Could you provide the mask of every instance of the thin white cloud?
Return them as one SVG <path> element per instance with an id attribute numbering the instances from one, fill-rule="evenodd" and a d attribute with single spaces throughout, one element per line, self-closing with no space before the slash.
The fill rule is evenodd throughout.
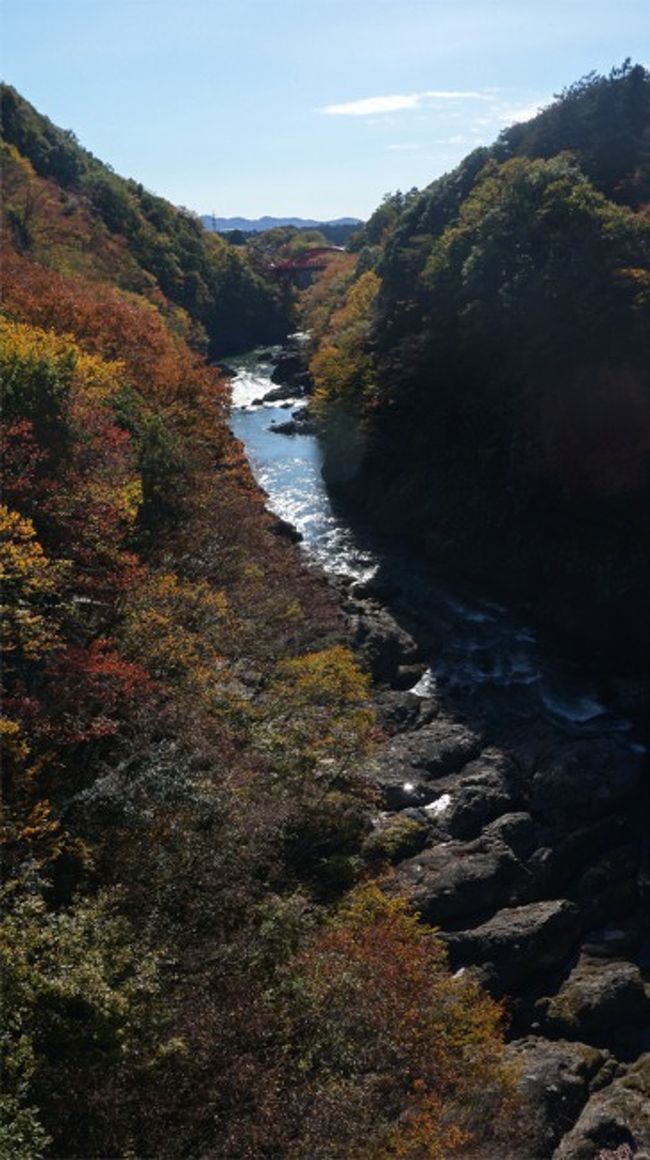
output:
<path id="1" fill-rule="evenodd" d="M 490 98 L 484 93 L 476 91 L 456 90 L 428 90 L 407 94 L 393 94 L 382 96 L 374 96 L 352 101 L 327 105 L 317 110 L 327 115 L 348 116 L 367 116 L 417 108 L 424 102 L 429 101 L 486 100 Z"/>
<path id="2" fill-rule="evenodd" d="M 487 115 L 475 116 L 468 125 L 474 137 L 480 136 L 484 138 L 493 132 L 517 123 L 523 123 L 537 116 L 539 112 L 551 102 L 551 96 L 543 95 L 534 100 L 530 100 L 527 104 L 517 105 L 503 101 L 496 102 L 491 105 Z"/>
<path id="3" fill-rule="evenodd" d="M 441 100 L 487 100 L 492 98 L 487 93 L 479 91 L 432 90 L 419 94 L 423 97 Z"/>
<path id="4" fill-rule="evenodd" d="M 525 122 L 535 117 L 540 111 L 541 106 L 538 102 L 523 107 L 506 109 L 499 111 L 498 118 L 500 123 L 508 125 Z"/>
<path id="5" fill-rule="evenodd" d="M 355 116 L 375 115 L 381 113 L 387 113 L 417 107 L 420 98 L 418 94 L 404 95 L 392 95 L 371 97 L 344 103 L 327 105 L 318 111 L 330 115 Z"/>

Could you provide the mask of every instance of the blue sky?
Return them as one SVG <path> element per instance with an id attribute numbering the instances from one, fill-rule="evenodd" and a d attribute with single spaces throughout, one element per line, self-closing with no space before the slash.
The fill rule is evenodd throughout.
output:
<path id="1" fill-rule="evenodd" d="M 122 175 L 135 177 L 155 192 L 199 212 L 233 215 L 368 216 L 386 191 L 424 185 L 453 166 L 476 144 L 491 142 L 503 125 L 530 115 L 556 92 L 592 69 L 607 71 L 626 57 L 650 63 L 650 0 L 235 0 L 0 0 L 1 72 L 31 102 Z"/>

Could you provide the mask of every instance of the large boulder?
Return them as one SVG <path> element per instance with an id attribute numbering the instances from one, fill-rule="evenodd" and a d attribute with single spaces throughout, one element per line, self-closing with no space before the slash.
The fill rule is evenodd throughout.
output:
<path id="1" fill-rule="evenodd" d="M 311 411 L 308 406 L 303 406 L 292 411 L 292 417 L 296 425 L 297 432 L 301 434 L 314 434 L 317 428 Z"/>
<path id="2" fill-rule="evenodd" d="M 428 783 L 460 770 L 481 751 L 481 735 L 464 725 L 446 718 L 433 720 L 412 732 L 401 733 L 389 740 L 366 768 L 366 776 L 381 788 L 388 808 L 402 808 L 413 805 L 423 805 L 440 796 L 442 791 Z"/>
<path id="3" fill-rule="evenodd" d="M 569 889 L 568 896 L 579 905 L 588 926 L 595 926 L 630 914 L 639 904 L 638 876 L 640 857 L 640 850 L 637 844 L 627 843 L 606 851 L 592 861 Z"/>
<path id="4" fill-rule="evenodd" d="M 557 816 L 550 816 L 542 811 L 538 812 L 538 847 L 530 859 L 529 868 L 542 893 L 548 896 L 564 893 L 567 883 L 574 882 L 576 891 L 583 897 L 585 892 L 580 885 L 581 877 L 590 870 L 593 879 L 595 865 L 605 853 L 629 841 L 630 825 L 628 818 L 617 814 L 587 824 L 583 823 L 582 815 L 577 813 L 571 825 L 566 819 L 558 824 Z"/>
<path id="5" fill-rule="evenodd" d="M 452 962 L 461 965 L 475 965 L 482 968 L 485 981 L 495 991 L 506 992 L 540 973 L 557 967 L 563 963 L 575 945 L 580 933 L 579 913 L 577 907 L 566 900 L 548 900 L 500 910 L 490 920 L 472 929 L 447 933 L 444 937 L 449 946 Z"/>
<path id="6" fill-rule="evenodd" d="M 459 773 L 443 778 L 436 786 L 438 793 L 449 793 L 450 803 L 442 821 L 447 832 L 451 837 L 465 839 L 477 837 L 484 827 L 507 812 L 511 812 L 521 804 L 521 795 L 518 772 L 515 766 L 503 753 L 496 749 L 489 749 L 481 753 L 480 757 L 466 764 Z"/>
<path id="7" fill-rule="evenodd" d="M 397 869 L 396 883 L 425 921 L 436 926 L 474 918 L 505 904 L 527 876 L 525 870 L 510 848 L 497 840 L 482 837 L 472 842 L 442 842 L 421 851 L 417 856 L 400 863 Z M 474 959 L 460 952 L 459 960 L 480 963 L 482 959 L 480 953 Z"/>
<path id="8" fill-rule="evenodd" d="M 292 352 L 281 355 L 273 370 L 271 377 L 273 383 L 287 385 L 292 384 L 296 376 L 301 375 L 305 373 L 305 361 L 301 354 L 293 353 Z"/>
<path id="9" fill-rule="evenodd" d="M 638 1052 L 642 1035 L 650 1020 L 650 1007 L 640 970 L 634 963 L 620 959 L 606 960 L 583 954 L 569 976 L 552 998 L 541 1000 L 538 1007 L 545 1015 L 545 1028 L 552 1033 L 630 1054 Z"/>
<path id="10" fill-rule="evenodd" d="M 392 689 L 385 689 L 376 694 L 374 701 L 380 724 L 387 735 L 391 736 L 415 729 L 422 720 L 422 700 L 410 691 L 400 691 Z"/>
<path id="11" fill-rule="evenodd" d="M 357 604 L 350 620 L 354 644 L 361 654 L 376 681 L 389 684 L 402 665 L 417 661 L 420 655 L 418 646 L 414 640 L 384 608 L 369 601 Z"/>
<path id="12" fill-rule="evenodd" d="M 568 1128 L 574 1124 L 589 1098 L 595 1082 L 609 1061 L 606 1053 L 583 1043 L 560 1041 L 551 1042 L 534 1035 L 510 1043 L 506 1049 L 507 1056 L 514 1066 L 518 1075 L 518 1086 L 524 1101 L 524 1113 L 521 1118 L 522 1136 L 519 1153 L 521 1160 L 547 1160 Z"/>
<path id="13" fill-rule="evenodd" d="M 621 1149 L 618 1155 L 625 1155 L 624 1146 L 635 1160 L 650 1160 L 650 1054 L 646 1053 L 608 1086 L 591 1096 L 574 1127 L 563 1139 L 553 1154 L 553 1160 L 593 1160 L 605 1153 Z"/>
<path id="14" fill-rule="evenodd" d="M 302 391 L 292 384 L 287 383 L 278 386 L 268 391 L 260 402 L 267 403 L 282 403 L 286 401 L 292 401 L 301 395 Z"/>
<path id="15" fill-rule="evenodd" d="M 287 539 L 293 543 L 300 543 L 303 539 L 303 535 L 293 524 L 279 516 L 275 516 L 269 526 L 270 533 L 282 538 Z"/>
<path id="16" fill-rule="evenodd" d="M 272 422 L 268 429 L 272 433 L 276 433 L 291 436 L 298 434 L 298 427 L 294 419 L 290 419 L 282 422 Z"/>
<path id="17" fill-rule="evenodd" d="M 528 860 L 535 847 L 536 839 L 536 831 L 535 824 L 530 814 L 523 811 L 517 812 L 507 812 L 490 823 L 485 828 L 484 835 L 495 837 L 506 844 L 520 860 Z"/>

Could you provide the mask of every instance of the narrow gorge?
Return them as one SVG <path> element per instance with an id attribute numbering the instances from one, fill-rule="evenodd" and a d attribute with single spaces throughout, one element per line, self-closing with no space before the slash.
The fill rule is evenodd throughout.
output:
<path id="1" fill-rule="evenodd" d="M 374 678 L 374 699 L 385 736 L 363 771 L 377 796 L 377 810 L 363 845 L 364 858 L 393 866 L 386 887 L 408 898 L 419 915 L 443 932 L 454 971 L 470 970 L 491 993 L 505 1000 L 509 1024 L 509 1054 L 522 1070 L 521 1087 L 532 1104 L 530 1129 L 517 1156 L 588 1159 L 601 1150 L 650 1143 L 650 1121 L 646 1096 L 650 1036 L 649 811 L 645 685 L 613 674 L 597 683 L 558 638 L 541 642 L 518 614 L 454 583 L 428 559 L 418 558 L 408 537 L 373 535 L 343 501 L 330 496 L 322 475 L 324 452 L 315 433 L 304 429 L 304 336 L 297 335 L 290 347 L 257 351 L 232 363 L 232 424 L 283 534 L 300 541 L 305 556 L 324 572 L 344 612 L 351 644 Z"/>

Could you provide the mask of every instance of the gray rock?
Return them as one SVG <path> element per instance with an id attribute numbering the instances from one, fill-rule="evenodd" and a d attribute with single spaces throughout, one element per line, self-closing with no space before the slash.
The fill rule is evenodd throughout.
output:
<path id="1" fill-rule="evenodd" d="M 370 598 L 375 600 L 384 601 L 392 598 L 399 594 L 400 590 L 398 585 L 387 579 L 383 579 L 379 573 L 364 580 L 355 581 L 350 590 L 353 596 L 359 599 L 365 599 Z"/>
<path id="2" fill-rule="evenodd" d="M 645 1054 L 609 1085 L 591 1096 L 572 1130 L 565 1136 L 553 1154 L 553 1160 L 593 1160 L 606 1150 L 614 1152 L 626 1144 L 635 1160 L 650 1160 L 650 1054 Z"/>
<path id="3" fill-rule="evenodd" d="M 263 398 L 263 403 L 279 403 L 286 400 L 290 401 L 300 396 L 301 391 L 294 386 L 287 384 L 272 389 L 265 394 Z"/>
<path id="4" fill-rule="evenodd" d="M 289 522 L 280 517 L 274 517 L 273 521 L 270 526 L 270 531 L 275 535 L 289 540 L 294 543 L 301 542 L 303 538 L 302 533 Z"/>
<path id="5" fill-rule="evenodd" d="M 539 814 L 538 833 L 539 847 L 532 856 L 529 865 L 541 893 L 549 895 L 565 892 L 567 882 L 576 881 L 576 888 L 582 874 L 594 865 L 601 855 L 612 847 L 629 840 L 629 821 L 624 817 L 615 815 L 586 825 L 581 824 L 581 814 L 573 820 L 558 818 L 555 812 L 550 815 L 542 810 Z"/>
<path id="6" fill-rule="evenodd" d="M 446 828 L 452 837 L 463 838 L 476 837 L 484 826 L 520 804 L 515 766 L 498 750 L 487 750 L 478 758 L 466 765 L 460 773 L 439 786 L 440 791 L 448 790 L 452 799 L 445 817 Z"/>
<path id="7" fill-rule="evenodd" d="M 644 933 L 644 923 L 636 918 L 616 925 L 609 924 L 596 930 L 589 931 L 585 938 L 583 945 L 583 952 L 594 958 L 614 958 L 635 959 L 642 944 Z"/>
<path id="8" fill-rule="evenodd" d="M 308 407 L 305 406 L 292 411 L 292 417 L 296 425 L 298 433 L 303 434 L 313 434 L 316 430 L 316 426 L 311 413 Z"/>
<path id="9" fill-rule="evenodd" d="M 291 436 L 298 434 L 298 427 L 295 420 L 291 419 L 283 422 L 272 422 L 268 429 L 271 432 Z"/>
<path id="10" fill-rule="evenodd" d="M 406 691 L 410 690 L 416 685 L 423 675 L 426 667 L 422 664 L 412 664 L 410 665 L 399 665 L 391 681 L 391 687 L 399 691 Z"/>
<path id="11" fill-rule="evenodd" d="M 381 726 L 390 736 L 415 728 L 420 721 L 422 702 L 416 695 L 409 692 L 390 689 L 380 692 L 375 699 L 375 704 Z"/>
<path id="12" fill-rule="evenodd" d="M 382 789 L 387 809 L 399 809 L 409 805 L 425 805 L 442 792 L 428 783 L 450 772 L 460 770 L 480 749 L 480 737 L 466 727 L 446 718 L 434 720 L 412 732 L 401 733 L 388 741 L 365 769 L 366 776 Z"/>
<path id="13" fill-rule="evenodd" d="M 587 924 L 592 927 L 629 914 L 637 906 L 639 899 L 637 877 L 640 851 L 636 845 L 626 844 L 607 851 L 596 857 L 572 885 L 569 890 L 569 897 L 580 906 Z"/>
<path id="14" fill-rule="evenodd" d="M 502 909 L 488 921 L 473 929 L 445 934 L 454 963 L 479 965 L 486 968 L 486 979 L 495 990 L 507 991 L 533 976 L 563 964 L 579 936 L 579 914 L 577 908 L 567 900 L 538 901 L 517 907 Z"/>
<path id="15" fill-rule="evenodd" d="M 524 860 L 529 858 L 535 846 L 536 836 L 534 823 L 530 814 L 523 812 L 506 813 L 485 827 L 485 834 L 496 837 L 510 847 L 518 858 Z"/>
<path id="16" fill-rule="evenodd" d="M 415 641 L 397 622 L 392 616 L 378 605 L 369 602 L 356 605 L 356 611 L 350 619 L 355 645 L 361 653 L 375 680 L 381 683 L 390 683 L 401 665 L 413 663 L 419 659 L 419 648 Z"/>
<path id="17" fill-rule="evenodd" d="M 606 1053 L 581 1043 L 558 1041 L 553 1042 L 533 1036 L 511 1042 L 506 1049 L 506 1055 L 514 1065 L 519 1075 L 518 1086 L 525 1102 L 524 1113 L 521 1118 L 522 1139 L 520 1144 L 522 1160 L 547 1160 L 567 1130 L 574 1124 L 588 1100 L 594 1080 L 607 1060 Z"/>
<path id="18" fill-rule="evenodd" d="M 396 872 L 396 883 L 425 921 L 435 925 L 443 925 L 486 912 L 504 904 L 525 876 L 525 871 L 508 847 L 496 840 L 482 838 L 470 843 L 442 842 L 424 850 L 415 857 L 400 863 Z M 470 960 L 477 963 L 483 961 L 480 956 Z"/>
<path id="19" fill-rule="evenodd" d="M 540 1001 L 539 1008 L 544 1011 L 546 1027 L 551 1033 L 577 1039 L 597 1046 L 632 1052 L 639 1050 L 641 1033 L 650 1019 L 650 1004 L 646 995 L 641 972 L 635 964 L 624 960 L 604 960 L 583 954 L 569 976 L 552 998 Z"/>
<path id="20" fill-rule="evenodd" d="M 286 353 L 281 356 L 273 370 L 271 377 L 272 382 L 279 384 L 290 384 L 296 375 L 305 373 L 305 365 L 303 357 L 299 354 L 291 353 Z"/>
<path id="21" fill-rule="evenodd" d="M 303 370 L 303 371 L 293 376 L 294 385 L 299 388 L 301 394 L 308 395 L 313 393 L 314 386 L 312 378 L 310 374 L 307 370 Z"/>

